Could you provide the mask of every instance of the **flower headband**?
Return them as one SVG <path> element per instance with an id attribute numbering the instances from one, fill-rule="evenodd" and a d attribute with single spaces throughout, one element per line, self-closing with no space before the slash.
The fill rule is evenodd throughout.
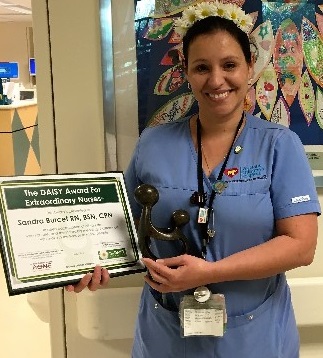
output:
<path id="1" fill-rule="evenodd" d="M 234 4 L 224 4 L 216 0 L 211 2 L 201 2 L 194 6 L 190 6 L 182 12 L 182 17 L 175 20 L 174 23 L 176 32 L 183 37 L 186 33 L 189 28 L 193 26 L 194 23 L 207 17 L 213 16 L 217 16 L 223 18 L 233 21 L 242 31 L 248 34 L 252 30 L 253 24 L 252 17 L 244 12 L 240 7 Z"/>

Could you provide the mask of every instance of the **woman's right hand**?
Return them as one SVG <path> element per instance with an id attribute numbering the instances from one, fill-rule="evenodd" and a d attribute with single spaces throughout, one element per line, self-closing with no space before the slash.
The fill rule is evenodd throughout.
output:
<path id="1" fill-rule="evenodd" d="M 87 287 L 90 291 L 95 291 L 103 286 L 108 283 L 110 277 L 107 269 L 96 266 L 94 269 L 93 273 L 87 273 L 77 284 L 73 285 L 69 285 L 64 288 L 68 292 L 73 292 L 78 293 L 82 291 Z"/>

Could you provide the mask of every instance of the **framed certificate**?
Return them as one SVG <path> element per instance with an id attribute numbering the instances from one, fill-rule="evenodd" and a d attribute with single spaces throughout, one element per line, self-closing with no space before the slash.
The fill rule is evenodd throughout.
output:
<path id="1" fill-rule="evenodd" d="M 138 246 L 138 240 L 125 186 L 123 174 L 119 172 L 108 172 L 110 173 L 0 177 L 0 223 L 1 233 L 0 237 L 1 251 L 9 295 L 13 295 L 62 286 L 76 282 L 97 265 L 107 268 L 111 277 L 140 272 L 145 270 L 140 260 L 141 255 Z"/>

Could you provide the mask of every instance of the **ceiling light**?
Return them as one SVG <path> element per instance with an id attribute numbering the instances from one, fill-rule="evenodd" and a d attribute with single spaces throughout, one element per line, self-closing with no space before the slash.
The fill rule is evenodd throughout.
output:
<path id="1" fill-rule="evenodd" d="M 2 1 L 0 1 L 0 6 L 9 10 L 17 12 L 23 14 L 28 14 L 28 15 L 32 14 L 32 13 L 31 9 L 26 7 L 14 4 L 6 3 Z"/>
<path id="2" fill-rule="evenodd" d="M 16 6 L 6 6 L 6 10 L 7 9 L 18 12 L 24 14 L 32 14 L 32 11 L 29 9 L 24 7 Z"/>

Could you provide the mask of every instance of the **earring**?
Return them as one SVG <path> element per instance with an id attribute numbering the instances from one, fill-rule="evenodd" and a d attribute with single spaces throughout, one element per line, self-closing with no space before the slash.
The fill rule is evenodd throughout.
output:
<path id="1" fill-rule="evenodd" d="M 253 78 L 250 78 L 248 81 L 248 86 L 251 86 L 253 83 Z"/>
<path id="2" fill-rule="evenodd" d="M 191 90 L 191 86 L 189 82 L 187 82 L 188 84 L 187 85 L 189 90 Z"/>

